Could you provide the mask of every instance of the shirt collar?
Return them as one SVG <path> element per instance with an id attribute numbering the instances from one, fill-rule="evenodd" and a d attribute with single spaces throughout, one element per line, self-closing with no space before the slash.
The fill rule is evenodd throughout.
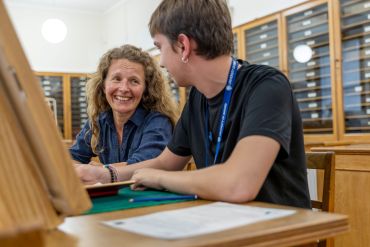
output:
<path id="1" fill-rule="evenodd" d="M 131 122 L 137 126 L 141 125 L 143 122 L 148 112 L 148 111 L 143 108 L 142 106 L 138 106 L 138 107 L 128 121 L 129 122 Z M 103 113 L 101 119 L 103 120 L 105 119 L 107 124 L 113 129 L 115 129 L 113 115 L 113 113 L 111 109 Z"/>

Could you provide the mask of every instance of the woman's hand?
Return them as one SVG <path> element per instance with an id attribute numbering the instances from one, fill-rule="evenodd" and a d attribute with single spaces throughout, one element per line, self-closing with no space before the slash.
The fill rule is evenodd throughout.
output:
<path id="1" fill-rule="evenodd" d="M 99 162 L 94 161 L 90 161 L 89 164 L 89 165 L 98 166 L 103 166 L 103 164 Z"/>
<path id="2" fill-rule="evenodd" d="M 144 169 L 140 169 L 136 170 L 130 180 L 134 180 L 135 182 L 132 186 L 131 184 L 131 189 L 136 190 L 142 190 L 146 188 L 146 187 L 153 188 L 159 190 L 163 190 L 164 188 L 162 187 L 160 182 L 161 178 L 167 172 L 162 170 L 149 168 L 142 168 Z"/>
<path id="3" fill-rule="evenodd" d="M 75 165 L 75 169 L 79 177 L 84 184 L 90 184 L 88 185 L 99 183 L 109 183 L 111 179 L 110 176 L 109 170 L 103 167 L 103 166 L 90 165 L 84 164 L 85 165 L 78 164 L 80 165 Z"/>

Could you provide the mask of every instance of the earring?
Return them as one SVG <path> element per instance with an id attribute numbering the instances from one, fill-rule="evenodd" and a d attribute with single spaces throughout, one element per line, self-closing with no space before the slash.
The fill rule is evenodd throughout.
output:
<path id="1" fill-rule="evenodd" d="M 181 60 L 184 64 L 188 63 L 189 59 L 184 57 L 182 57 Z"/>

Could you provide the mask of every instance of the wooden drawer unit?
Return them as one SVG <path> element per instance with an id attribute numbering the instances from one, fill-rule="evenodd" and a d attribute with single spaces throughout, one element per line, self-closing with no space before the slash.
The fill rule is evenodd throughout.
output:
<path id="1" fill-rule="evenodd" d="M 258 21 L 252 25 L 247 25 L 242 27 L 242 38 L 244 46 L 244 54 L 243 58 L 244 58 L 251 63 L 268 65 L 276 68 L 280 68 L 280 61 L 279 38 L 279 18 L 276 16 L 270 16 L 272 17 L 265 18 Z"/>
<path id="2" fill-rule="evenodd" d="M 355 134 L 370 133 L 370 1 L 340 0 L 341 27 L 342 51 L 342 82 L 343 94 L 344 128 L 345 134 Z"/>
<path id="3" fill-rule="evenodd" d="M 75 75 L 69 77 L 70 86 L 71 90 L 71 110 L 72 138 L 73 140 L 83 127 L 88 119 L 87 111 L 86 92 L 85 85 L 86 87 L 87 77 L 85 76 L 79 76 Z"/>
<path id="4" fill-rule="evenodd" d="M 65 134 L 65 123 L 66 119 L 65 112 L 64 89 L 64 74 L 51 73 L 47 75 L 40 73 L 36 74 L 44 93 L 45 99 L 51 107 L 51 108 L 56 118 L 57 123 L 63 137 Z M 55 104 L 51 103 L 55 101 Z"/>
<path id="5" fill-rule="evenodd" d="M 287 66 L 288 76 L 291 82 L 292 88 L 299 105 L 301 112 L 305 134 L 313 134 L 320 135 L 324 134 L 333 135 L 333 120 L 332 81 L 330 60 L 329 37 L 329 24 L 328 3 L 324 2 L 311 6 L 306 9 L 289 12 L 284 16 L 286 25 Z M 303 60 L 297 58 L 298 49 L 303 47 L 310 52 L 307 60 Z"/>

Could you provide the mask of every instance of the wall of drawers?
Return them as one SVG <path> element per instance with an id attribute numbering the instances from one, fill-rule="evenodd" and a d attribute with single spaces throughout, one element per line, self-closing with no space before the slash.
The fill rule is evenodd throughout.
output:
<path id="1" fill-rule="evenodd" d="M 44 92 L 45 97 L 56 117 L 56 121 L 64 139 L 74 139 L 88 119 L 87 114 L 87 104 L 86 99 L 85 86 L 87 79 L 87 74 L 51 73 L 37 72 L 36 75 Z"/>
<path id="2" fill-rule="evenodd" d="M 269 65 L 278 68 L 288 76 L 301 111 L 306 143 L 342 141 L 363 142 L 370 142 L 370 1 L 358 0 L 312 0 L 293 7 L 253 21 L 234 28 L 234 42 L 237 46 L 235 56 L 253 63 Z M 307 60 L 298 62 L 295 52 L 303 46 L 309 48 L 311 57 Z"/>

